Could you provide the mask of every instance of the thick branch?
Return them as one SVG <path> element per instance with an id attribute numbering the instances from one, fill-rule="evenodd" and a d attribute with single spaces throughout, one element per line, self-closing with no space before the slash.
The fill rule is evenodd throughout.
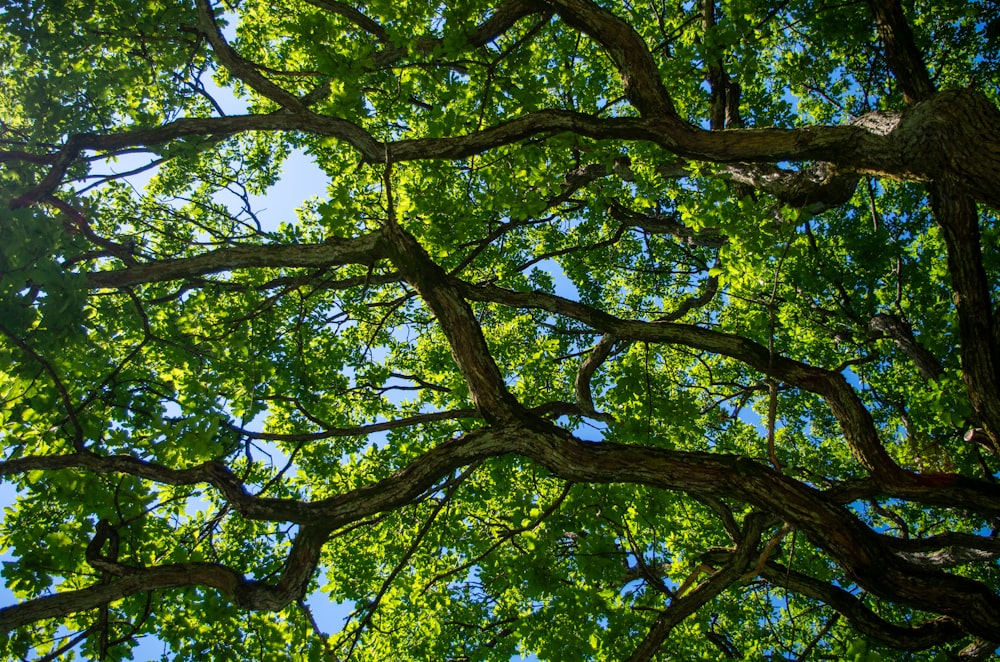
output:
<path id="1" fill-rule="evenodd" d="M 974 200 L 955 186 L 940 182 L 931 189 L 932 203 L 936 219 L 943 232 L 948 256 L 948 265 L 958 314 L 963 376 L 971 403 L 986 434 L 992 441 L 994 451 L 1000 451 L 1000 378 L 1000 348 L 995 341 L 995 324 L 989 281 L 984 268 L 978 214 Z"/>
<path id="2" fill-rule="evenodd" d="M 817 214 L 844 204 L 850 200 L 861 178 L 855 174 L 839 175 L 827 163 L 822 163 L 794 171 L 784 170 L 768 164 L 734 164 L 727 167 L 726 171 L 735 182 L 756 188 L 775 197 L 782 203 L 794 208 L 803 208 L 810 213 Z"/>
<path id="3" fill-rule="evenodd" d="M 628 659 L 629 662 L 646 662 L 653 659 L 674 627 L 739 580 L 754 559 L 762 533 L 762 518 L 751 515 L 747 517 L 739 544 L 729 557 L 725 565 L 712 574 L 710 578 L 685 595 L 674 600 L 671 605 L 658 616 L 646 637 Z"/>
<path id="4" fill-rule="evenodd" d="M 705 453 L 683 453 L 639 446 L 581 442 L 561 433 L 538 432 L 520 438 L 511 450 L 527 456 L 546 467 L 558 477 L 576 482 L 630 482 L 686 492 L 697 497 L 723 496 L 752 504 L 779 516 L 832 556 L 860 586 L 881 597 L 952 617 L 970 632 L 989 639 L 1000 629 L 1000 598 L 978 582 L 937 571 L 930 571 L 906 562 L 893 554 L 883 539 L 845 510 L 829 501 L 818 492 L 761 464 L 739 457 L 728 457 Z"/>
<path id="5" fill-rule="evenodd" d="M 496 39 L 506 32 L 520 20 L 528 16 L 542 12 L 542 8 L 539 3 L 532 0 L 507 0 L 497 6 L 489 17 L 465 36 L 469 47 L 478 47 L 483 46 Z"/>
<path id="6" fill-rule="evenodd" d="M 285 90 L 268 79 L 250 62 L 238 54 L 229 44 L 219 29 L 214 17 L 214 13 L 207 0 L 196 0 L 199 22 L 199 30 L 206 38 L 225 69 L 231 74 L 265 97 L 285 108 L 293 110 L 305 110 L 302 100 Z"/>
<path id="7" fill-rule="evenodd" d="M 907 554 L 919 554 L 957 549 L 973 550 L 993 556 L 1000 556 L 1000 538 L 981 536 L 956 532 L 949 532 L 941 534 L 919 538 L 907 538 L 891 539 L 898 553 Z"/>
<path id="8" fill-rule="evenodd" d="M 957 620 L 949 617 L 935 618 L 911 627 L 896 625 L 885 620 L 865 606 L 863 602 L 844 589 L 791 570 L 775 562 L 768 562 L 760 575 L 774 585 L 784 587 L 827 604 L 848 619 L 854 628 L 886 645 L 903 650 L 921 650 L 957 640 L 967 635 Z"/>
<path id="9" fill-rule="evenodd" d="M 713 331 L 690 325 L 662 322 L 644 322 L 620 319 L 594 308 L 543 292 L 517 292 L 493 286 L 473 286 L 462 283 L 463 294 L 471 299 L 497 302 L 527 308 L 541 309 L 583 322 L 602 332 L 629 340 L 678 344 L 735 358 L 751 367 L 779 380 L 823 396 L 840 422 L 846 438 L 858 460 L 878 480 L 890 484 L 901 478 L 902 471 L 888 455 L 882 445 L 869 412 L 842 375 L 771 354 L 766 347 L 742 337 Z"/>
<path id="10" fill-rule="evenodd" d="M 973 563 L 988 564 L 1000 557 L 1000 552 L 979 550 L 960 547 L 952 547 L 934 552 L 901 554 L 901 556 L 914 565 L 928 569 L 941 568 L 949 568 Z"/>
<path id="11" fill-rule="evenodd" d="M 387 225 L 391 257 L 395 265 L 414 287 L 436 316 L 451 348 L 452 354 L 467 383 L 476 408 L 485 419 L 493 423 L 514 421 L 528 414 L 506 387 L 503 377 L 493 358 L 474 313 L 466 300 L 461 297 L 444 270 L 433 261 L 416 239 L 393 221 Z"/>
<path id="12" fill-rule="evenodd" d="M 917 341 L 909 324 L 903 320 L 895 316 L 887 314 L 877 314 L 869 322 L 869 333 L 872 338 L 888 337 L 914 364 L 923 378 L 928 381 L 935 381 L 943 374 L 943 370 L 938 359 Z"/>
<path id="13" fill-rule="evenodd" d="M 951 474 L 916 475 L 902 470 L 885 451 L 868 410 L 842 374 L 771 354 L 766 347 L 745 338 L 685 324 L 623 320 L 586 305 L 542 292 L 517 292 L 490 285 L 477 286 L 461 283 L 462 293 L 469 299 L 543 310 L 583 322 L 598 331 L 626 340 L 677 344 L 734 358 L 771 377 L 823 397 L 840 423 L 844 436 L 856 458 L 873 477 L 882 492 L 928 504 L 965 508 L 985 514 L 995 514 L 1000 500 L 1000 487 L 987 482 Z"/>
<path id="14" fill-rule="evenodd" d="M 152 150 L 166 144 L 187 139 L 196 141 L 200 139 L 212 142 L 221 137 L 255 131 L 302 131 L 333 137 L 347 142 L 366 158 L 377 161 L 385 152 L 385 148 L 357 125 L 345 120 L 305 112 L 297 114 L 287 113 L 196 118 L 182 118 L 156 127 L 135 129 L 103 134 L 79 134 L 70 137 L 55 158 L 55 164 L 42 182 L 11 202 L 11 208 L 27 207 L 55 192 L 70 166 L 81 153 L 88 150 L 113 154 L 127 149 L 139 147 Z"/>
<path id="15" fill-rule="evenodd" d="M 240 573 L 220 564 L 202 563 L 183 563 L 149 568 L 116 566 L 119 576 L 109 581 L 83 589 L 63 592 L 30 600 L 0 610 L 0 632 L 6 632 L 43 619 L 56 618 L 106 605 L 130 595 L 162 589 L 186 586 L 202 586 L 215 588 L 243 609 L 278 611 L 304 596 L 317 563 L 321 546 L 329 534 L 325 531 L 304 527 L 297 534 L 280 580 L 274 584 L 247 579 Z"/>
<path id="16" fill-rule="evenodd" d="M 220 462 L 209 461 L 186 469 L 177 469 L 125 455 L 101 456 L 85 451 L 65 455 L 24 457 L 0 463 L 0 476 L 23 474 L 35 470 L 53 471 L 80 468 L 99 474 L 126 474 L 163 484 L 176 485 L 209 484 L 216 488 L 240 515 L 249 519 L 292 522 L 303 525 L 323 524 L 326 529 L 334 529 L 368 516 L 405 505 L 429 489 L 443 477 L 468 464 L 510 452 L 509 431 L 480 430 L 441 444 L 386 479 L 333 497 L 313 502 L 305 502 L 295 499 L 277 499 L 251 495 L 241 480 Z M 525 418 L 533 421 L 534 415 L 526 412 Z"/>
<path id="17" fill-rule="evenodd" d="M 240 269 L 272 267 L 277 268 L 325 268 L 350 264 L 372 265 L 386 257 L 381 236 L 376 232 L 358 238 L 344 239 L 332 239 L 322 244 L 238 246 L 223 248 L 192 257 L 158 261 L 138 265 L 122 270 L 92 272 L 85 275 L 90 288 L 117 288 L 149 283 L 180 280 Z"/>
<path id="18" fill-rule="evenodd" d="M 576 376 L 574 384 L 576 399 L 582 411 L 586 412 L 589 416 L 604 420 L 614 420 L 611 415 L 597 412 L 593 402 L 591 380 L 596 371 L 610 355 L 614 347 L 616 340 L 611 334 L 605 334 L 600 339 L 591 352 L 581 364 Z"/>
<path id="19" fill-rule="evenodd" d="M 743 124 L 739 110 L 740 86 L 731 79 L 723 66 L 722 53 L 714 50 L 707 55 L 706 67 L 706 78 L 711 90 L 709 113 L 710 128 L 715 131 L 729 128 L 741 128 Z M 702 0 L 701 7 L 703 29 L 707 36 L 716 25 L 715 0 Z"/>
<path id="20" fill-rule="evenodd" d="M 590 0 L 551 0 L 551 4 L 567 24 L 582 31 L 601 44 L 617 67 L 622 78 L 625 94 L 640 112 L 646 116 L 660 115 L 675 116 L 675 110 L 649 49 L 639 34 L 626 22 Z"/>
<path id="21" fill-rule="evenodd" d="M 71 162 L 85 149 L 111 153 L 131 147 L 153 148 L 180 139 L 213 138 L 251 131 L 298 131 L 337 138 L 350 144 L 367 162 L 378 163 L 425 159 L 460 159 L 540 135 L 566 132 L 598 139 L 649 141 L 676 155 L 721 163 L 793 161 L 824 161 L 835 165 L 838 172 L 868 174 L 912 181 L 949 180 L 981 201 L 1000 207 L 1000 195 L 991 183 L 1000 166 L 1000 112 L 983 94 L 966 90 L 942 92 L 911 109 L 886 132 L 883 127 L 870 130 L 862 126 L 819 126 L 790 129 L 736 129 L 722 132 L 702 131 L 667 113 L 647 118 L 603 118 L 571 111 L 545 110 L 533 112 L 486 129 L 460 136 L 410 139 L 387 144 L 378 143 L 363 129 L 352 122 L 305 111 L 243 116 L 180 119 L 157 127 L 101 135 L 83 134 L 69 138 L 59 160 L 42 183 L 13 201 L 13 207 L 30 205 L 55 191 Z"/>
<path id="22" fill-rule="evenodd" d="M 355 7 L 336 0 L 306 0 L 309 4 L 342 17 L 376 38 L 380 43 L 387 44 L 391 42 L 390 36 L 386 30 L 376 21 L 367 16 Z"/>
<path id="23" fill-rule="evenodd" d="M 841 423 L 845 436 L 857 458 L 885 489 L 902 498 L 913 498 L 925 503 L 954 499 L 947 505 L 957 505 L 988 513 L 996 510 L 996 486 L 957 476 L 917 477 L 902 471 L 885 452 L 869 413 L 842 375 L 781 357 L 772 357 L 765 347 L 743 338 L 682 324 L 621 320 L 596 309 L 559 297 L 539 292 L 516 292 L 492 286 L 475 287 L 459 281 L 452 281 L 465 298 L 544 310 L 584 322 L 600 332 L 631 340 L 679 344 L 732 357 L 772 377 L 824 397 Z M 452 329 L 455 341 L 464 354 L 465 369 L 472 365 L 471 378 L 481 394 L 501 416 L 513 415 L 520 407 L 502 384 L 502 379 L 483 342 L 470 344 L 467 330 L 459 331 L 476 320 L 464 303 L 445 283 L 448 278 L 425 256 L 414 258 L 418 245 L 398 252 L 396 260 L 410 260 L 411 277 L 420 281 L 431 299 L 436 299 L 437 314 L 445 314 L 456 322 L 443 324 L 445 329 Z M 181 274 L 217 271 L 236 267 L 230 262 L 216 263 L 214 257 L 196 258 L 175 267 L 170 262 L 143 273 L 138 269 L 90 275 L 92 285 L 105 287 L 177 277 Z M 319 266 L 316 262 L 305 265 L 302 260 L 315 259 L 328 267 L 331 255 L 325 246 L 316 246 L 315 251 L 294 257 L 304 247 L 248 247 L 245 254 L 256 256 L 260 266 Z M 377 242 L 371 236 L 356 240 L 342 240 L 356 244 L 349 253 L 352 260 L 369 260 Z M 282 262 L 276 257 L 280 253 L 289 262 Z M 168 275 L 170 269 L 176 269 L 175 276 Z"/>
<path id="24" fill-rule="evenodd" d="M 658 214 L 643 214 L 637 213 L 618 203 L 613 203 L 609 210 L 611 217 L 624 223 L 631 227 L 636 227 L 653 234 L 669 234 L 692 246 L 703 246 L 713 248 L 718 248 L 728 243 L 728 238 L 724 236 L 715 228 L 705 228 L 696 232 L 685 226 L 673 216 Z"/>
<path id="25" fill-rule="evenodd" d="M 884 46 L 886 59 L 904 95 L 905 102 L 911 104 L 928 99 L 934 94 L 934 88 L 920 51 L 916 46 L 913 34 L 906 19 L 900 0 L 870 0 L 868 4 L 873 13 L 878 31 Z"/>
<path id="26" fill-rule="evenodd" d="M 305 523 L 310 519 L 304 504 L 298 501 L 255 497 L 246 491 L 244 484 L 223 463 L 211 461 L 184 469 L 176 469 L 127 455 L 100 456 L 88 451 L 80 451 L 72 454 L 44 456 L 26 456 L 0 463 L 0 477 L 26 473 L 34 470 L 55 471 L 80 468 L 99 474 L 127 474 L 166 485 L 186 485 L 209 484 L 216 488 L 245 518 L 254 519 Z"/>
<path id="27" fill-rule="evenodd" d="M 23 458 L 0 465 L 0 472 L 7 474 L 18 470 L 80 466 L 105 471 L 121 471 L 165 482 L 208 482 L 220 487 L 236 508 L 250 516 L 263 516 L 275 520 L 286 514 L 313 528 L 330 531 L 373 514 L 405 505 L 460 467 L 495 456 L 513 453 L 532 459 L 563 480 L 588 483 L 622 482 L 686 492 L 697 498 L 729 497 L 772 512 L 802 531 L 843 566 L 859 585 L 881 597 L 951 616 L 972 632 L 987 639 L 1000 629 L 1000 599 L 977 582 L 916 566 L 895 555 L 884 539 L 818 491 L 746 458 L 708 453 L 681 452 L 645 446 L 582 442 L 528 413 L 512 427 L 474 432 L 436 447 L 387 480 L 309 505 L 297 501 L 251 498 L 219 464 L 211 463 L 184 471 L 155 468 L 131 457 L 97 458 L 83 454 L 49 458 Z M 131 585 L 135 591 L 149 589 L 141 582 Z"/>

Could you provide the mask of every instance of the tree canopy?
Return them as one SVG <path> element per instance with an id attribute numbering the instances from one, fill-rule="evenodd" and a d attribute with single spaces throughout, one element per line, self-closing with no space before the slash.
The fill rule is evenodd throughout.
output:
<path id="1" fill-rule="evenodd" d="M 0 530 L 3 583 L 17 598 L 0 609 L 3 657 L 127 659 L 146 641 L 169 659 L 508 660 L 519 654 L 545 660 L 843 659 L 984 660 L 1000 645 L 1000 229 L 1000 18 L 994 0 L 654 0 L 340 1 L 12 0 L 0 12 L 0 318 L 1 476 L 12 494 Z M 260 221 L 259 199 L 281 179 L 290 156 L 316 164 L 330 179 L 278 224 Z M 350 616 L 332 629 L 322 616 L 332 604 Z"/>

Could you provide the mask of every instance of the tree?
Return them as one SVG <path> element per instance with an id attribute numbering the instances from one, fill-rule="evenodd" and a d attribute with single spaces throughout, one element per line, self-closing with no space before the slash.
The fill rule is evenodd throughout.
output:
<path id="1" fill-rule="evenodd" d="M 637 3 L 585 0 L 500 0 L 496 3 L 310 0 L 238 3 L 20 0 L 2 9 L 2 307 L 3 479 L 18 490 L 0 531 L 9 559 L 1 573 L 18 602 L 0 610 L 5 657 L 122 659 L 151 637 L 176 659 L 508 659 L 521 652 L 547 659 L 985 659 L 1000 645 L 1000 321 L 998 22 L 994 1 L 711 0 Z M 254 206 L 293 152 L 307 154 L 331 179 L 279 227 L 260 224 Z M 351 615 L 340 632 L 325 633 L 311 610 L 324 601 L 345 604 Z M 138 186 L 106 164 L 125 158 L 149 179 Z M 232 94 L 246 107 L 228 114 Z"/>

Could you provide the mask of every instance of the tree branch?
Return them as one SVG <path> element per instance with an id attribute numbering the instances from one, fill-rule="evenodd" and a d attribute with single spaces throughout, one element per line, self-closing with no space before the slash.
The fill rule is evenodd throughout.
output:
<path id="1" fill-rule="evenodd" d="M 274 83 L 261 74 L 257 67 L 237 53 L 229 44 L 219 29 L 214 17 L 214 12 L 207 0 L 196 0 L 199 22 L 199 32 L 206 38 L 225 69 L 237 79 L 242 81 L 261 95 L 273 101 L 283 108 L 295 111 L 303 111 L 305 107 L 302 100 Z"/>
<path id="2" fill-rule="evenodd" d="M 927 381 L 936 381 L 944 372 L 937 358 L 917 341 L 909 324 L 898 317 L 887 314 L 877 314 L 869 320 L 869 335 L 874 339 L 889 337 L 899 349 L 913 362 L 921 376 Z"/>
<path id="3" fill-rule="evenodd" d="M 320 549 L 329 534 L 323 530 L 303 527 L 296 536 L 280 580 L 275 585 L 246 579 L 243 575 L 223 565 L 207 563 L 181 563 L 149 568 L 117 566 L 118 577 L 108 582 L 77 590 L 67 591 L 26 601 L 0 610 L 0 632 L 5 632 L 44 619 L 56 618 L 106 605 L 130 595 L 162 589 L 189 586 L 204 586 L 216 589 L 243 609 L 278 611 L 304 596 L 317 563 Z"/>
<path id="4" fill-rule="evenodd" d="M 739 580 L 754 558 L 763 530 L 763 519 L 758 515 L 750 515 L 745 519 L 741 539 L 723 567 L 714 572 L 707 580 L 685 595 L 681 596 L 679 591 L 669 607 L 658 616 L 650 630 L 637 649 L 628 657 L 628 662 L 647 662 L 652 659 L 660 649 L 674 627 Z"/>
<path id="5" fill-rule="evenodd" d="M 733 498 L 779 515 L 833 557 L 859 585 L 877 595 L 950 616 L 969 631 L 988 639 L 1000 630 L 1000 598 L 978 582 L 911 564 L 892 552 L 886 540 L 820 492 L 760 464 L 738 456 L 674 451 L 646 446 L 583 442 L 550 424 L 526 414 L 511 427 L 476 431 L 439 445 L 387 479 L 337 496 L 311 503 L 251 497 L 223 466 L 211 462 L 185 471 L 155 467 L 131 457 L 98 458 L 82 454 L 45 458 L 23 458 L 0 464 L 0 474 L 43 468 L 83 467 L 103 472 L 120 471 L 173 484 L 208 482 L 220 488 L 231 503 L 246 516 L 302 522 L 312 530 L 330 531 L 368 516 L 403 506 L 459 467 L 511 452 L 535 461 L 563 480 L 588 483 L 624 482 L 683 492 L 699 498 Z M 193 565 L 189 568 L 204 584 L 225 589 L 237 582 L 233 574 Z M 245 605 L 279 605 L 279 599 L 254 592 L 238 599 Z M 126 578 L 114 591 L 127 593 L 150 589 L 145 582 Z M 165 568 L 154 578 L 164 586 L 178 586 L 178 571 Z M 112 598 L 97 586 L 86 604 L 94 605 Z"/>
<path id="6" fill-rule="evenodd" d="M 877 28 L 885 49 L 885 57 L 903 93 L 906 103 L 913 104 L 930 98 L 935 91 L 920 51 L 916 46 L 912 32 L 905 17 L 900 0 L 869 0 L 869 6 L 874 15 Z"/>
<path id="7" fill-rule="evenodd" d="M 123 270 L 99 271 L 85 274 L 87 285 L 93 289 L 130 287 L 142 284 L 188 279 L 229 271 L 252 268 L 326 268 L 351 264 L 372 265 L 387 257 L 383 238 L 378 231 L 357 238 L 331 239 L 321 244 L 251 245 L 222 248 L 196 256 L 139 264 Z"/>
<path id="8" fill-rule="evenodd" d="M 481 416 L 491 423 L 508 423 L 529 415 L 525 409 L 509 391 L 487 345 L 480 326 L 470 306 L 458 293 L 445 271 L 434 262 L 415 238 L 398 225 L 393 217 L 391 202 L 389 202 L 390 216 L 386 231 L 391 259 L 398 269 L 414 287 L 435 315 L 449 343 L 453 357 L 466 379 L 474 403 Z M 387 196 L 391 196 L 391 190 L 386 181 Z"/>
<path id="9" fill-rule="evenodd" d="M 588 415 L 599 420 L 614 422 L 612 415 L 597 412 L 594 406 L 591 387 L 591 380 L 596 371 L 610 355 L 616 342 L 615 337 L 609 334 L 604 334 L 584 361 L 580 365 L 574 382 L 574 386 L 577 402 L 582 410 Z"/>
<path id="10" fill-rule="evenodd" d="M 643 116 L 651 117 L 655 116 L 676 117 L 676 112 L 649 49 L 639 34 L 626 22 L 590 0 L 548 0 L 567 24 L 582 31 L 599 43 L 606 51 L 619 70 L 626 95 Z"/>
<path id="11" fill-rule="evenodd" d="M 961 639 L 966 635 L 958 620 L 947 617 L 932 619 L 911 627 L 896 625 L 885 620 L 865 606 L 863 602 L 846 590 L 797 572 L 772 561 L 763 568 L 761 576 L 775 586 L 780 586 L 827 604 L 850 621 L 857 630 L 891 647 L 904 650 L 921 650 Z"/>
<path id="12" fill-rule="evenodd" d="M 942 230 L 947 250 L 949 271 L 958 314 L 963 376 L 971 403 L 981 426 L 991 441 L 994 453 L 1000 453 L 1000 398 L 995 397 L 1000 391 L 1000 348 L 995 341 L 996 324 L 989 280 L 985 270 L 981 244 L 982 240 L 975 201 L 952 184 L 939 183 L 931 187 L 931 199 L 935 217 Z"/>

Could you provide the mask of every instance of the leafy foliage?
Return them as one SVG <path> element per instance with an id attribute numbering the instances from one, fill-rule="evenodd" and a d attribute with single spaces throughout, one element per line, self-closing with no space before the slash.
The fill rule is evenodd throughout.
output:
<path id="1" fill-rule="evenodd" d="M 548 660 L 623 659 L 985 659 L 1000 645 L 1000 335 L 998 43 L 994 2 L 701 0 L 697 3 L 508 0 L 502 3 L 314 0 L 240 3 L 22 0 L 0 9 L 6 29 L 0 42 L 0 385 L 4 479 L 15 492 L 0 527 L 4 584 L 17 601 L 0 610 L 3 657 L 123 659 L 154 649 L 166 659 Z M 262 222 L 261 198 L 305 159 L 329 179 L 277 224 Z M 345 614 L 332 632 L 324 613 Z"/>

